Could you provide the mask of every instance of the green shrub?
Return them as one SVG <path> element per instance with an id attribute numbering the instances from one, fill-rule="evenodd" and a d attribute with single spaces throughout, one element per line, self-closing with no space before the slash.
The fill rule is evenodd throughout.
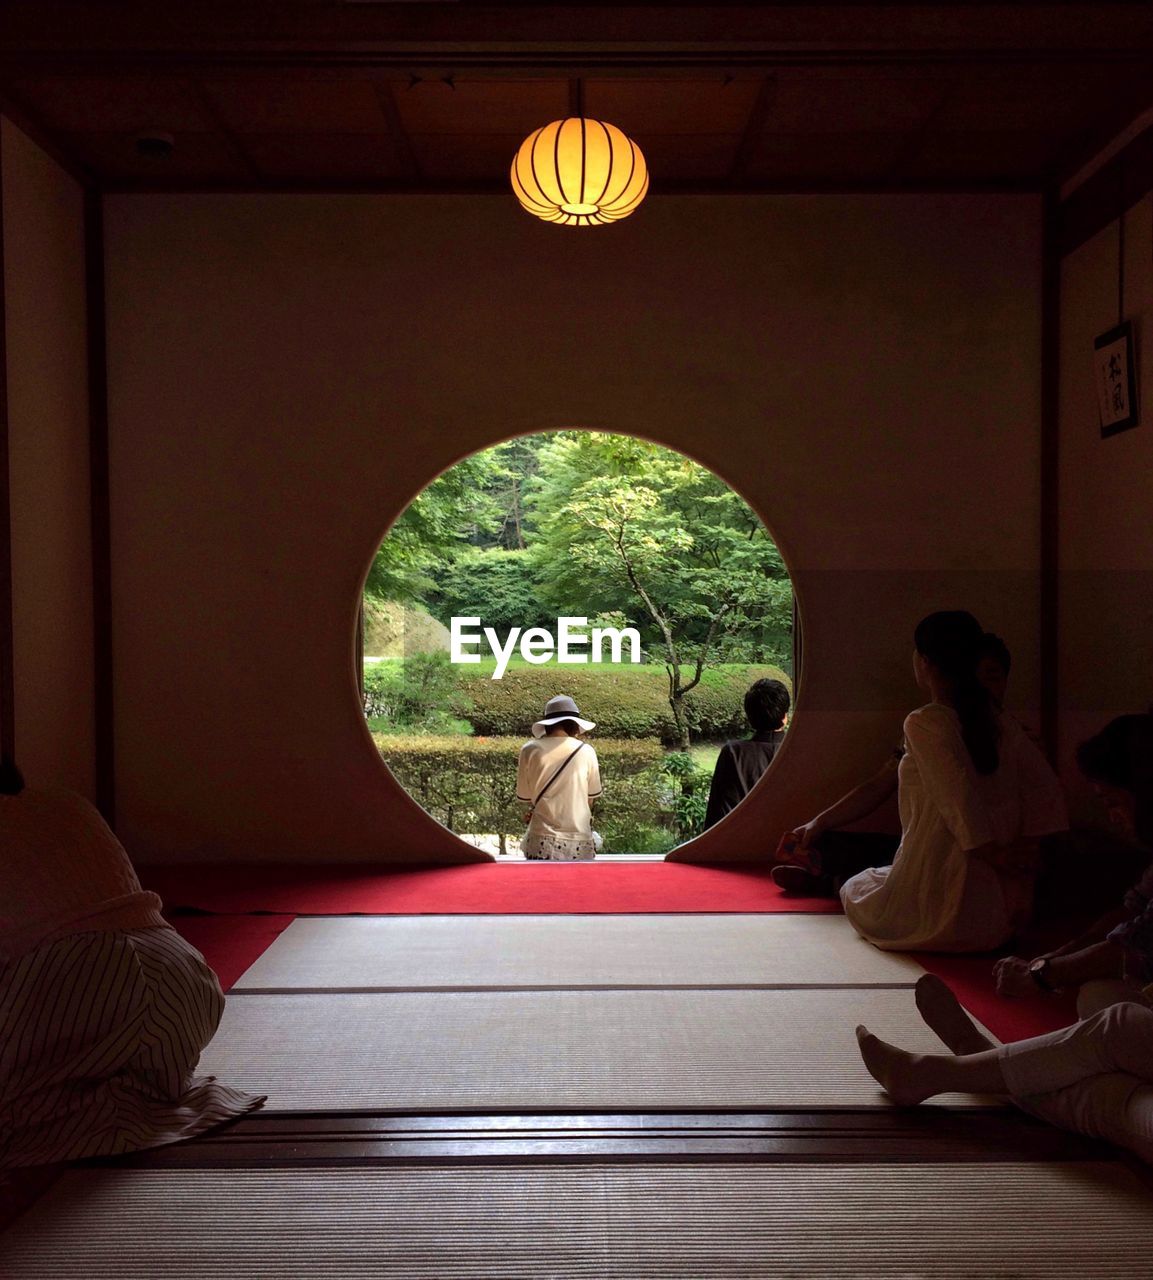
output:
<path id="1" fill-rule="evenodd" d="M 700 769 L 691 754 L 682 752 L 669 752 L 661 763 L 660 770 L 668 783 L 670 793 L 668 800 L 675 818 L 676 829 L 681 841 L 686 841 L 698 835 L 703 830 L 712 775 L 710 771 Z"/>
<path id="2" fill-rule="evenodd" d="M 428 607 L 448 626 L 453 616 L 481 616 L 484 624 L 502 634 L 516 627 L 555 626 L 555 618 L 543 603 L 533 575 L 531 558 L 527 551 L 495 548 L 471 548 L 460 552 L 437 576 L 437 588 L 430 598 Z"/>
<path id="3" fill-rule="evenodd" d="M 467 699 L 457 690 L 458 676 L 447 654 L 440 652 L 413 653 L 399 661 L 372 664 L 366 667 L 364 681 L 364 711 L 371 727 L 378 728 L 387 721 L 388 731 L 458 732 L 460 715 L 468 710 Z"/>
<path id="4" fill-rule="evenodd" d="M 514 735 L 526 733 L 550 697 L 563 692 L 575 698 L 585 715 L 597 722 L 599 732 L 613 738 L 655 738 L 670 744 L 678 739 L 668 700 L 666 672 L 659 668 L 549 667 L 511 667 L 500 681 L 473 674 L 458 677 L 458 687 L 467 695 L 472 707 L 466 714 L 479 735 Z M 776 666 L 730 665 L 706 671 L 700 684 L 686 697 L 686 715 L 695 737 L 714 739 L 745 735 L 748 731 L 743 712 L 743 696 L 754 680 L 766 677 L 780 679 L 792 690 L 791 679 Z"/>
<path id="5" fill-rule="evenodd" d="M 496 833 L 503 838 L 524 833 L 524 805 L 515 798 L 517 756 L 524 737 L 472 737 L 388 736 L 373 735 L 383 758 L 400 784 L 431 816 L 456 833 Z M 637 841 L 645 843 L 644 851 L 664 852 L 678 842 L 672 813 L 661 804 L 658 770 L 664 754 L 658 741 L 597 739 L 595 745 L 606 790 L 594 809 L 594 824 L 605 840 L 604 852 L 637 852 Z M 653 833 L 663 830 L 667 842 L 662 848 Z"/>
<path id="6" fill-rule="evenodd" d="M 634 854 L 665 855 L 681 843 L 676 833 L 667 827 L 650 825 L 642 822 L 618 820 L 611 823 L 602 824 L 608 829 L 601 832 L 605 841 L 601 854 Z"/>
<path id="7" fill-rule="evenodd" d="M 425 722 L 418 725 L 400 725 L 384 716 L 368 717 L 367 722 L 370 732 L 375 736 L 443 736 L 472 737 L 472 726 L 469 721 L 448 715 L 430 716 Z"/>

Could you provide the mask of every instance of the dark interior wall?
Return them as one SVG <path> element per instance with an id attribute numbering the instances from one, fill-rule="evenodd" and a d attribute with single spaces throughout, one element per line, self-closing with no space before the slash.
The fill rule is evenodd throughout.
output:
<path id="1" fill-rule="evenodd" d="M 1124 315 L 1134 323 L 1140 417 L 1136 428 L 1102 439 L 1094 383 L 1094 339 L 1118 321 L 1118 226 L 1108 226 L 1064 259 L 1061 276 L 1060 431 L 1060 639 L 1058 673 L 1061 761 L 1078 810 L 1085 811 L 1087 798 L 1071 764 L 1075 745 L 1115 715 L 1145 710 L 1153 701 L 1150 653 L 1153 642 L 1153 430 L 1148 398 L 1153 391 L 1153 359 L 1148 330 L 1153 294 L 1153 261 L 1150 254 L 1153 196 L 1148 195 L 1126 213 Z"/>
<path id="2" fill-rule="evenodd" d="M 91 556 L 88 483 L 88 435 L 83 194 L 77 183 L 5 118 L 0 124 L 3 179 L 4 265 L 13 581 L 13 652 L 16 755 L 30 781 L 57 781 L 90 796 L 94 788 L 94 762 Z"/>
<path id="3" fill-rule="evenodd" d="M 146 859 L 184 861 L 226 858 L 451 861 L 474 856 L 402 795 L 376 756 L 359 714 L 353 667 L 354 620 L 361 579 L 386 527 L 425 482 L 467 453 L 517 433 L 576 425 L 634 432 L 684 450 L 732 482 L 767 519 L 794 573 L 805 627 L 805 672 L 790 738 L 767 782 L 748 804 L 688 851 L 703 860 L 750 859 L 884 758 L 917 696 L 909 669 L 912 624 L 933 607 L 967 606 L 1007 638 L 1016 655 L 1012 701 L 1028 717 L 1038 704 L 1040 201 L 1026 196 L 651 197 L 637 216 L 614 227 L 576 231 L 536 223 L 502 197 L 179 196 L 111 196 L 107 208 L 118 825 L 131 850 Z"/>

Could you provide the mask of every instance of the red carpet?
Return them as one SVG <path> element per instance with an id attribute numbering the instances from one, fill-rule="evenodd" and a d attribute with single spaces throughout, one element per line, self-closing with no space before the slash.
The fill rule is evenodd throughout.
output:
<path id="1" fill-rule="evenodd" d="M 169 910 L 192 909 L 217 914 L 279 913 L 309 915 L 376 914 L 517 914 L 711 912 L 840 912 L 837 901 L 783 896 L 763 869 L 699 867 L 673 863 L 480 864 L 406 872 L 376 872 L 361 866 L 312 866 L 261 864 L 151 867 L 139 871 L 144 887 L 158 892 Z"/>
<path id="2" fill-rule="evenodd" d="M 252 916 L 178 916 L 169 920 L 173 928 L 202 953 L 210 967 L 216 972 L 224 989 L 229 989 L 293 920 L 294 916 L 285 914 Z"/>
<path id="3" fill-rule="evenodd" d="M 947 983 L 965 1008 L 999 1038 L 1004 1041 L 1018 1040 L 1065 1027 L 1077 1020 L 1074 995 L 1046 995 L 1038 991 L 1037 995 L 1009 1000 L 996 995 L 991 971 L 997 957 L 985 955 L 979 956 L 913 953 L 913 958 L 930 972 L 935 973 Z"/>
<path id="4" fill-rule="evenodd" d="M 484 864 L 406 872 L 374 872 L 361 867 L 258 864 L 152 868 L 141 871 L 142 883 L 160 894 L 170 912 L 190 909 L 207 915 L 175 915 L 172 925 L 206 956 L 227 990 L 297 915 L 729 912 L 839 912 L 836 900 L 784 897 L 764 871 L 741 868 L 709 868 L 670 863 L 514 864 Z M 1001 999 L 994 991 L 991 972 L 995 957 L 918 954 L 913 958 L 948 983 L 965 1007 L 1002 1040 L 1020 1039 L 1059 1028 L 1077 1020 L 1072 996 Z M 1062 938 L 1077 930 L 1060 926 Z"/>

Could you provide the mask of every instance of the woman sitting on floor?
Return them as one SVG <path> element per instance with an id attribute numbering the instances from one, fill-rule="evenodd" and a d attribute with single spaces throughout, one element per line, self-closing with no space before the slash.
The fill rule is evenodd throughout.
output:
<path id="1" fill-rule="evenodd" d="M 598 758 L 592 746 L 581 736 L 594 730 L 596 723 L 582 717 L 573 698 L 560 694 L 546 702 L 543 717 L 531 726 L 533 738 L 522 746 L 518 757 L 517 798 L 528 806 L 525 816 L 527 828 L 520 847 L 527 860 L 593 861 L 601 838 L 592 828 L 591 804 L 602 792 Z"/>
<path id="2" fill-rule="evenodd" d="M 916 999 L 923 1018 L 950 1050 L 948 1055 L 913 1055 L 884 1042 L 859 1025 L 857 1036 L 863 1059 L 871 1075 L 898 1105 L 914 1105 L 940 1093 L 957 1092 L 1007 1096 L 1028 1113 L 1059 1127 L 1114 1143 L 1153 1164 L 1153 1008 L 1134 1002 L 1112 1003 L 1065 1029 L 998 1047 L 967 1016 L 947 986 L 933 975 L 924 975 L 917 984 Z"/>
<path id="3" fill-rule="evenodd" d="M 265 1099 L 192 1075 L 200 1055 L 216 1030 L 225 1004 L 220 985 L 201 955 L 163 921 L 159 897 L 142 889 L 125 851 L 91 804 L 65 789 L 25 787 L 16 765 L 3 761 L 0 766 L 0 1090 L 0 1169 L 14 1169 L 149 1148 L 189 1137 L 257 1108 Z"/>
<path id="4" fill-rule="evenodd" d="M 1030 915 L 1040 836 L 1067 829 L 1067 819 L 1058 781 L 1042 755 L 1015 719 L 1001 714 L 977 674 L 984 634 L 976 619 L 963 611 L 930 614 L 915 628 L 913 664 L 917 683 L 932 699 L 905 719 L 906 751 L 900 763 L 898 790 L 902 837 L 892 865 L 865 870 L 845 881 L 840 892 L 845 912 L 857 932 L 883 950 L 990 951 L 1008 941 Z"/>
<path id="5" fill-rule="evenodd" d="M 943 982 L 928 974 L 918 982 L 916 999 L 923 1017 L 952 1053 L 936 1056 L 908 1054 L 857 1028 L 858 1041 L 868 1070 L 897 1103 L 912 1105 L 944 1091 L 1006 1094 L 1025 1110 L 1062 1128 L 1116 1143 L 1153 1163 L 1153 877 L 1147 875 L 1129 896 L 1104 949 L 1094 948 L 1053 965 L 1052 975 L 1060 986 L 1120 973 L 1123 980 L 1084 982 L 1078 1000 L 1079 1022 L 1060 1031 L 999 1047 L 974 1026 Z M 1153 849 L 1153 714 L 1119 717 L 1077 750 L 1078 763 L 1111 808 L 1120 805 L 1138 840 Z"/>
<path id="6" fill-rule="evenodd" d="M 877 830 L 843 829 L 873 816 L 898 793 L 899 767 L 906 750 L 903 735 L 879 770 L 817 816 L 793 830 L 782 844 L 787 860 L 772 868 L 772 880 L 788 893 L 804 896 L 838 897 L 843 882 L 867 868 L 891 865 L 901 837 Z M 976 676 L 989 692 L 997 711 L 1003 710 L 1012 660 L 1007 645 L 998 635 L 986 632 L 983 637 Z M 1038 741 L 1029 729 L 1025 730 L 1034 742 Z"/>

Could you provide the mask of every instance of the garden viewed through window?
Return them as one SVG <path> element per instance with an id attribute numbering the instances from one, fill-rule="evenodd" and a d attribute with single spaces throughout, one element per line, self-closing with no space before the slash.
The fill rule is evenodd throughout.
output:
<path id="1" fill-rule="evenodd" d="M 707 469 L 673 450 L 629 436 L 573 429 L 520 437 L 470 456 L 452 467 L 417 496 L 387 534 L 370 568 L 363 599 L 363 707 L 375 742 L 393 775 L 428 813 L 463 839 L 504 857 L 519 855 L 526 806 L 516 795 L 518 751 L 551 698 L 566 694 L 597 727 L 589 737 L 598 759 L 604 794 L 594 804 L 593 823 L 603 841 L 599 855 L 661 854 L 701 832 L 715 766 L 724 741 L 754 735 L 745 711 L 745 694 L 756 681 L 779 681 L 791 693 L 793 592 L 784 563 L 765 526 L 744 500 Z"/>

